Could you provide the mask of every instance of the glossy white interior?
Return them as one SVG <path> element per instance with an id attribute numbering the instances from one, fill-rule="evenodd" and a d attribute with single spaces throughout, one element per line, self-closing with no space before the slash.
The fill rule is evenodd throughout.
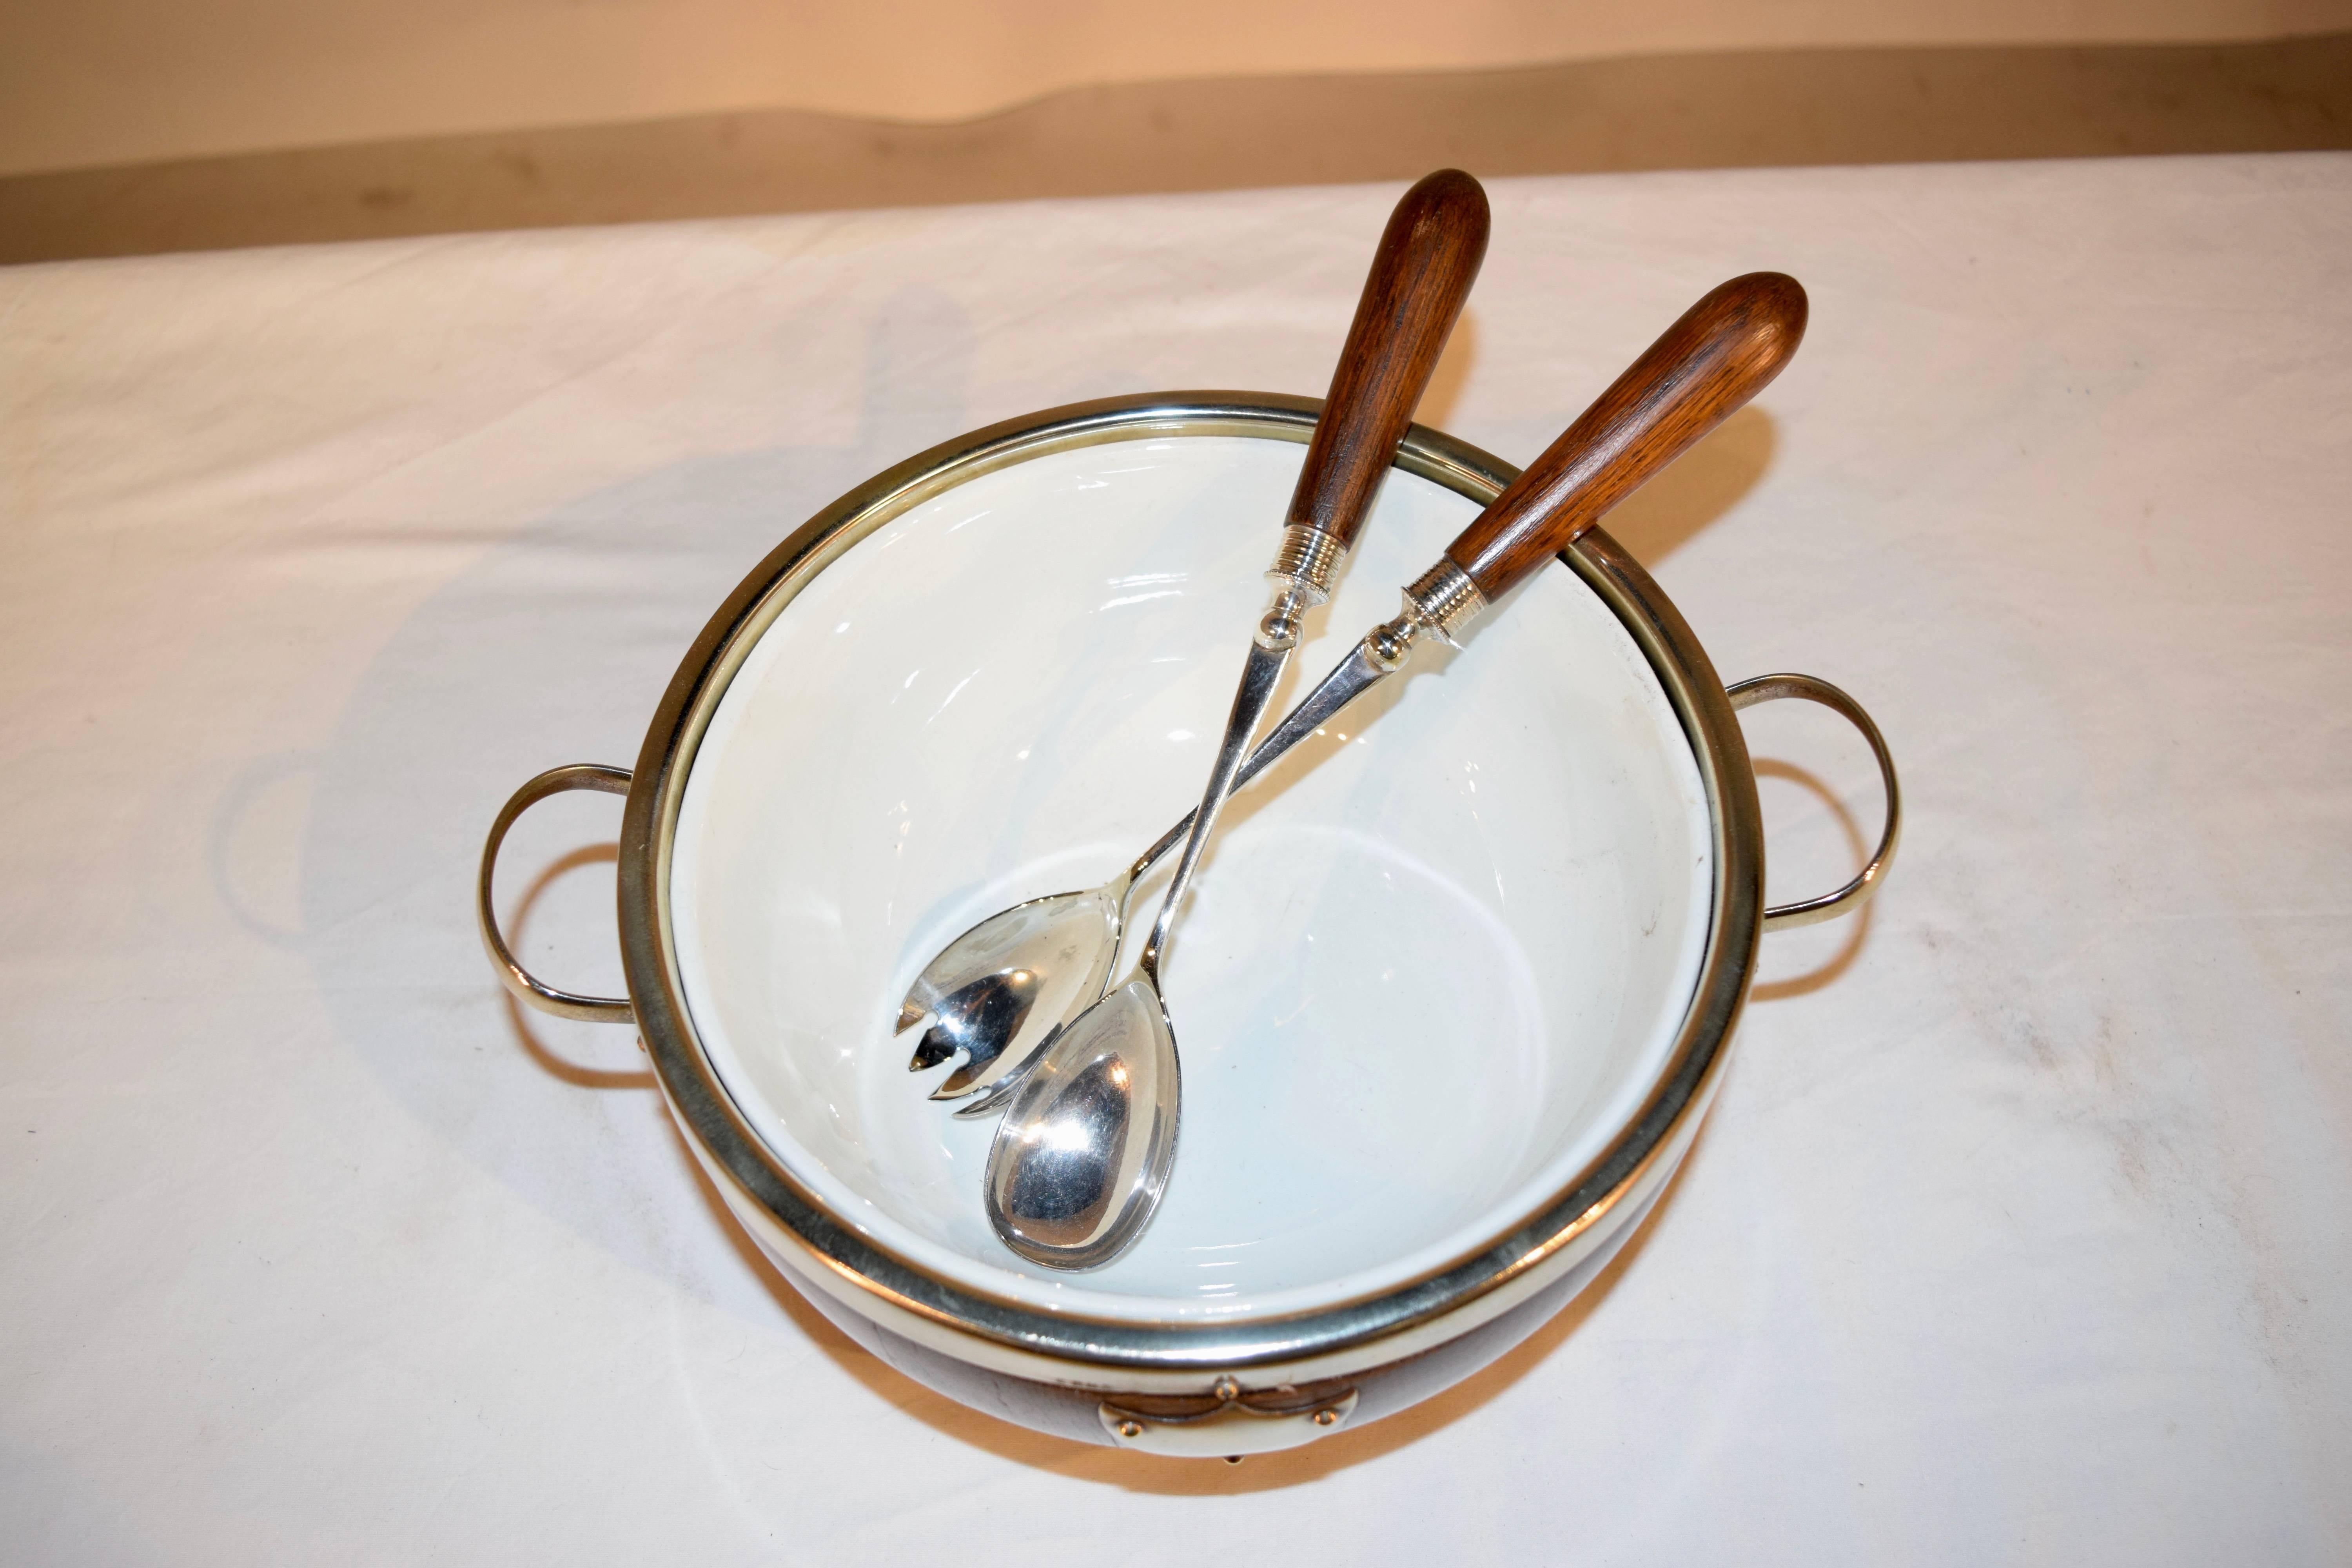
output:
<path id="1" fill-rule="evenodd" d="M 1569 1182 L 1633 1113 L 1662 1067 L 1695 986 L 1710 906 L 1711 857 L 1706 797 L 1686 739 L 1641 652 L 1607 607 L 1564 567 L 1548 568 L 1475 627 L 1458 655 L 1436 648 L 1232 804 L 1163 971 L 1184 1071 L 1181 1151 L 1163 1206 L 1139 1244 L 1108 1268 L 1071 1276 L 1024 1263 L 994 1240 L 979 1197 L 992 1123 L 957 1122 L 924 1094 L 947 1066 L 914 1077 L 891 1021 L 911 977 L 945 942 L 999 907 L 1110 877 L 1197 798 L 1263 595 L 1263 573 L 1305 448 L 1280 440 L 1196 437 L 1110 443 L 1033 459 L 978 479 L 891 521 L 818 575 L 772 624 L 729 688 L 690 766 L 671 867 L 674 933 L 693 1024 L 729 1089 L 776 1152 L 847 1222 L 944 1275 L 1039 1306 L 1155 1321 L 1292 1310 L 1381 1289 L 1487 1243 Z M 1392 472 L 1332 604 L 1316 615 L 1280 708 L 1318 679 L 1478 510 L 1437 484 Z M 1131 938 L 1157 908 L 1139 898 Z"/>

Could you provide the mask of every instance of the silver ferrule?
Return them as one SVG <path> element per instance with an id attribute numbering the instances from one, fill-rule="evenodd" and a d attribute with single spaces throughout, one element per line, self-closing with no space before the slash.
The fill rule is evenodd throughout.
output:
<path id="1" fill-rule="evenodd" d="M 1404 662 L 1417 638 L 1433 635 L 1450 646 L 1459 646 L 1454 634 L 1488 608 L 1489 602 L 1473 581 L 1450 557 L 1441 557 L 1439 563 L 1404 589 L 1402 613 L 1367 635 L 1362 644 L 1368 655 L 1381 669 L 1392 671 Z"/>
<path id="2" fill-rule="evenodd" d="M 1328 601 L 1331 581 L 1345 553 L 1344 548 L 1328 533 L 1297 522 L 1286 525 L 1273 563 L 1265 574 L 1271 589 L 1268 607 L 1254 637 L 1257 644 L 1270 651 L 1287 651 L 1297 646 L 1304 614 Z"/>
<path id="3" fill-rule="evenodd" d="M 1489 608 L 1489 602 L 1475 583 L 1450 557 L 1442 556 L 1437 563 L 1404 590 L 1405 613 L 1424 624 L 1450 645 L 1458 646 L 1453 634 Z"/>
<path id="4" fill-rule="evenodd" d="M 1305 524 L 1293 522 L 1286 525 L 1273 563 L 1265 574 L 1270 580 L 1295 584 L 1305 608 L 1314 608 L 1328 599 L 1331 583 L 1346 553 L 1345 547 L 1328 533 Z"/>

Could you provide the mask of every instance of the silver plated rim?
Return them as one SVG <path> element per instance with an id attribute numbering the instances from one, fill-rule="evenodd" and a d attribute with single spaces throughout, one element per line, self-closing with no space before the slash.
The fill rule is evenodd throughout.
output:
<path id="1" fill-rule="evenodd" d="M 627 987 L 644 1042 L 671 1109 L 739 1213 L 796 1250 L 807 1282 L 966 1360 L 1109 1386 L 1243 1368 L 1268 1371 L 1371 1367 L 1430 1347 L 1527 1299 L 1614 1228 L 1609 1218 L 1670 1173 L 1710 1097 L 1750 980 L 1761 926 L 1763 850 L 1754 775 L 1725 689 L 1681 616 L 1624 549 L 1597 529 L 1559 559 L 1608 603 L 1647 657 L 1684 728 L 1708 796 L 1715 865 L 1713 904 L 1700 973 L 1666 1067 L 1648 1099 L 1609 1146 L 1575 1177 L 1496 1236 L 1421 1277 L 1366 1297 L 1295 1313 L 1222 1322 L 1140 1323 L 1038 1310 L 940 1276 L 838 1220 L 777 1158 L 745 1119 L 701 1050 L 685 1002 L 667 917 L 667 861 L 685 782 L 705 725 L 751 646 L 799 589 L 875 528 L 945 489 L 1011 463 L 1099 442 L 1174 436 L 1239 436 L 1306 442 L 1320 409 L 1319 399 L 1210 390 L 1126 396 L 1068 405 L 993 425 L 919 453 L 839 498 L 793 533 L 742 580 L 697 637 L 656 710 L 632 775 L 620 843 L 617 913 Z M 1396 465 L 1484 504 L 1517 476 L 1514 467 L 1441 432 L 1412 426 Z"/>

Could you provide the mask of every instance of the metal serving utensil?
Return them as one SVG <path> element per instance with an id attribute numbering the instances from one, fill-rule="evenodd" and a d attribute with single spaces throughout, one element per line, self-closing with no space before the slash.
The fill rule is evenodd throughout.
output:
<path id="1" fill-rule="evenodd" d="M 1488 237 L 1488 204 L 1476 180 L 1458 170 L 1425 176 L 1402 197 L 1385 227 L 1302 468 L 1273 568 L 1273 605 L 1262 622 L 1238 699 L 1204 803 L 1216 802 L 1281 753 L 1263 748 L 1244 769 L 1240 760 L 1297 639 L 1300 615 L 1325 601 L 1332 578 L 1370 509 L 1476 275 Z M 1124 872 L 1099 887 L 1029 900 L 991 916 L 955 939 L 917 976 L 898 1013 L 899 1032 L 930 1019 L 909 1060 L 909 1071 L 927 1070 L 961 1053 L 963 1060 L 932 1090 L 935 1100 L 981 1096 L 958 1114 L 975 1117 L 998 1108 L 1046 1039 L 1102 995 L 1123 935 L 1126 904 L 1138 879 L 1190 832 L 1202 813 L 1196 810 Z M 1171 892 L 1180 892 L 1200 851 L 1183 860 Z"/>
<path id="2" fill-rule="evenodd" d="M 1808 310 L 1803 289 L 1786 275 L 1757 272 L 1723 283 L 1691 308 L 1452 543 L 1435 565 L 1405 589 L 1402 614 L 1369 633 L 1306 701 L 1333 712 L 1403 666 L 1417 640 L 1431 635 L 1447 642 L 1505 592 L 1577 541 L 1603 513 L 1759 392 L 1779 374 L 1801 340 Z M 998 1236 L 1022 1257 L 1059 1268 L 1090 1268 L 1108 1263 L 1139 1237 L 1160 1203 L 1174 1157 L 1181 1094 L 1175 1038 L 1158 984 L 1158 960 L 1207 828 L 1240 766 L 1242 742 L 1231 734 L 1155 928 L 1133 975 L 1055 1035 L 1013 1090 L 992 1145 L 982 1195 Z M 1254 696 L 1246 677 L 1235 716 Z M 1279 597 L 1268 623 L 1287 612 Z M 1254 649 L 1250 677 L 1262 668 Z"/>
<path id="3" fill-rule="evenodd" d="M 1189 837 L 1198 808 L 1188 812 L 1120 873 L 1098 887 L 1034 899 L 1009 908 L 971 928 L 931 961 L 901 1008 L 900 1029 L 933 1019 L 918 1046 L 910 1070 L 929 1069 L 962 1049 L 967 1059 L 933 1091 L 935 1100 L 971 1097 L 954 1114 L 963 1120 L 1000 1111 L 1036 1051 L 1051 1035 L 1104 994 L 1123 933 L 1127 905 L 1142 877 Z M 1340 680 L 1353 661 L 1336 670 L 1286 714 L 1241 766 L 1233 788 L 1240 791 L 1344 709 L 1371 683 Z"/>

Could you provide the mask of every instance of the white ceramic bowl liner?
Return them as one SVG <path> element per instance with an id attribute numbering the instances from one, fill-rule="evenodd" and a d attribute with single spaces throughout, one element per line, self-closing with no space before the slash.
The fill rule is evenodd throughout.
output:
<path id="1" fill-rule="evenodd" d="M 690 763 L 671 859 L 671 925 L 692 1025 L 742 1116 L 839 1219 L 945 1277 L 1034 1307 L 1135 1321 L 1197 1321 L 1321 1308 L 1392 1286 L 1486 1246 L 1558 1192 L 1619 1132 L 1656 1081 L 1689 1004 L 1704 951 L 1713 872 L 1706 799 L 1689 744 L 1647 661 L 1610 609 L 1565 568 L 1545 570 L 1475 627 L 1458 656 L 1431 651 L 1231 805 L 1163 971 L 1183 1066 L 1183 1127 L 1166 1201 L 1139 1244 L 1108 1268 L 1071 1276 L 1028 1265 L 996 1242 L 979 1199 L 992 1122 L 959 1122 L 924 1095 L 946 1067 L 916 1077 L 889 1026 L 913 973 L 954 934 L 1008 903 L 1108 878 L 1195 802 L 1225 715 L 1303 447 L 1241 437 L 1175 437 L 1096 445 L 1026 459 L 955 488 L 886 523 L 815 576 L 769 626 L 730 684 Z M 1392 471 L 1332 604 L 1315 616 L 1279 710 L 1329 668 L 1476 512 L 1475 503 L 1428 480 Z M 1135 903 L 1130 950 L 1156 910 L 1157 877 Z"/>

